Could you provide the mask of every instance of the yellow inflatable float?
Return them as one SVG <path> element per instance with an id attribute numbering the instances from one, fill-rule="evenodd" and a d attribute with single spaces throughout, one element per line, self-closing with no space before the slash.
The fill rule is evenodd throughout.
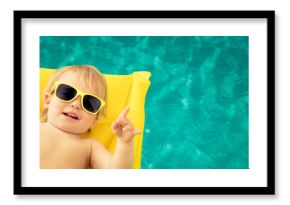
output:
<path id="1" fill-rule="evenodd" d="M 117 118 L 120 113 L 126 106 L 130 106 L 130 111 L 127 116 L 133 123 L 136 129 L 142 130 L 144 133 L 145 109 L 145 100 L 147 91 L 150 85 L 150 79 L 151 73 L 146 71 L 139 71 L 133 73 L 129 75 L 115 75 L 103 74 L 107 82 L 108 94 L 107 92 L 106 113 L 106 117 L 101 118 L 96 125 L 91 131 L 90 136 L 96 139 L 102 143 L 109 151 L 113 153 L 115 149 L 116 142 L 116 138 L 113 134 L 111 130 L 111 125 L 113 121 Z M 143 137 L 143 133 L 134 137 L 134 158 L 133 169 L 140 169 L 141 164 L 142 142 Z M 41 68 L 40 71 L 40 112 L 42 109 L 42 104 L 43 106 L 42 98 L 45 87 L 49 79 L 55 71 L 55 69 Z M 84 135 L 85 138 L 89 136 Z"/>

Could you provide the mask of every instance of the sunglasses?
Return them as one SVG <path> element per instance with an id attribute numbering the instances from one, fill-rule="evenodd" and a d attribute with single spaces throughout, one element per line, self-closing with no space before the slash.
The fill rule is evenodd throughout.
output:
<path id="1" fill-rule="evenodd" d="M 65 102 L 70 102 L 77 98 L 77 96 L 81 96 L 81 105 L 83 109 L 87 112 L 91 114 L 97 114 L 101 109 L 101 108 L 105 106 L 105 102 L 100 98 L 91 94 L 82 92 L 71 85 L 62 82 L 56 81 L 53 87 L 50 92 L 51 95 L 53 91 L 55 91 L 57 98 Z"/>

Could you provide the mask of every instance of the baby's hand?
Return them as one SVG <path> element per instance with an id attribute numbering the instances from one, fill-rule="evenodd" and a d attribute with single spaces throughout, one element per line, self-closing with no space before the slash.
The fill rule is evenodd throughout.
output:
<path id="1" fill-rule="evenodd" d="M 139 130 L 135 130 L 134 126 L 130 120 L 126 118 L 126 116 L 130 109 L 129 107 L 126 107 L 120 114 L 116 120 L 112 123 L 112 130 L 114 134 L 118 137 L 121 142 L 126 143 L 131 141 L 135 135 L 137 135 L 143 133 Z"/>

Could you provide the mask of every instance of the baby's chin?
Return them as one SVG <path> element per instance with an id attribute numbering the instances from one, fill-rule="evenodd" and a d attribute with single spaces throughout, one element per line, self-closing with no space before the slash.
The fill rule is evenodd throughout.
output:
<path id="1" fill-rule="evenodd" d="M 65 127 L 60 127 L 59 129 L 64 132 L 68 134 L 79 135 L 81 135 L 87 131 L 85 130 L 81 130 L 76 128 L 76 127 L 73 128 L 69 127 L 71 128 Z"/>

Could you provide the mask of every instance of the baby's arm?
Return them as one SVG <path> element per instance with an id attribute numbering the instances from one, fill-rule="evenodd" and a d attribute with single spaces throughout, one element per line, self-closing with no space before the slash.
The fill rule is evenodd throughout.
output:
<path id="1" fill-rule="evenodd" d="M 113 156 L 102 144 L 101 144 L 97 141 L 93 139 L 92 139 L 91 143 L 91 147 L 90 166 L 95 169 L 102 168 L 100 169 L 113 168 L 132 168 L 133 158 L 133 141 L 127 143 L 123 143 L 118 140 L 117 139 L 116 150 Z"/>
<path id="2" fill-rule="evenodd" d="M 133 164 L 134 157 L 133 142 L 134 141 L 131 141 L 127 143 L 120 142 L 120 141 L 118 138 L 117 141 L 116 150 L 112 158 L 110 168 L 121 169 L 131 169 Z"/>
<path id="3" fill-rule="evenodd" d="M 91 139 L 91 147 L 90 166 L 95 169 L 101 168 L 99 169 L 116 168 L 114 169 L 128 168 L 132 168 L 133 158 L 133 141 L 127 143 L 123 143 L 118 140 L 117 139 L 116 150 L 113 156 L 102 144 L 101 144 L 97 141 L 93 139 Z"/>
<path id="4" fill-rule="evenodd" d="M 141 131 L 135 130 L 133 125 L 130 120 L 126 118 L 127 113 L 129 112 L 129 108 L 125 108 L 121 113 L 117 119 L 113 122 L 112 127 L 113 133 L 117 136 L 117 140 L 116 149 L 113 156 L 105 147 L 95 140 L 92 140 L 92 148 L 90 160 L 90 165 L 94 168 L 114 168 L 118 169 L 127 168 L 132 168 L 134 157 L 133 137 L 138 134 L 141 134 Z"/>
<path id="5" fill-rule="evenodd" d="M 133 125 L 130 120 L 126 118 L 126 116 L 130 109 L 129 108 L 125 108 L 121 113 L 117 119 L 113 122 L 112 127 L 113 133 L 116 135 L 117 139 L 116 150 L 112 158 L 111 164 L 111 168 L 132 168 L 134 158 L 134 154 L 133 137 L 138 134 L 141 134 L 141 131 L 135 129 Z"/>

